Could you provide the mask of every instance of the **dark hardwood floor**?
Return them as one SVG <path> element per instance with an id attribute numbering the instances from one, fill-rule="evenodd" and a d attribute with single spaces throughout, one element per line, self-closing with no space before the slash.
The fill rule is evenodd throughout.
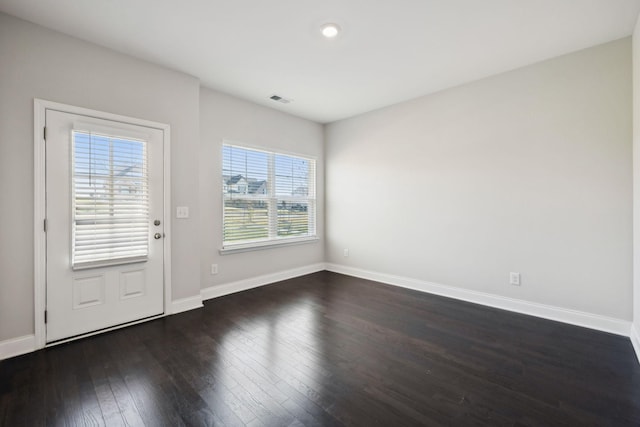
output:
<path id="1" fill-rule="evenodd" d="M 248 426 L 473 426 L 640 426 L 640 368 L 627 338 L 429 295 L 327 272 L 322 272 L 206 302 L 204 308 L 47 349 L 0 362 L 0 426 L 78 425 L 189 426 L 209 425 Z"/>

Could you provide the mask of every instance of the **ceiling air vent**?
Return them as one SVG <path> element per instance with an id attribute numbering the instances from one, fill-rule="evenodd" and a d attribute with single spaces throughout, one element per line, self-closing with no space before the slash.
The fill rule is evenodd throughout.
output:
<path id="1" fill-rule="evenodd" d="M 290 99 L 284 98 L 278 95 L 273 95 L 269 98 L 272 100 L 285 104 L 292 102 L 292 100 Z"/>

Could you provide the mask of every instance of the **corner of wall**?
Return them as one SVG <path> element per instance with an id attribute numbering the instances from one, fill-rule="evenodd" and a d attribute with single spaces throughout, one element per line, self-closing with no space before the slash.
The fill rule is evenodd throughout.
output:
<path id="1" fill-rule="evenodd" d="M 177 300 L 173 300 L 170 305 L 170 312 L 166 314 L 176 314 L 195 309 L 203 307 L 202 298 L 200 293 L 196 295 L 191 297 L 183 298 Z"/>
<path id="2" fill-rule="evenodd" d="M 632 324 L 631 328 L 630 335 L 631 342 L 635 351 L 639 364 L 640 362 L 640 335 L 638 334 L 638 330 L 635 324 Z"/>
<path id="3" fill-rule="evenodd" d="M 632 53 L 633 105 L 632 109 L 633 115 L 633 222 L 633 286 L 632 290 L 633 298 L 633 322 L 630 335 L 637 356 L 640 362 L 640 337 L 638 333 L 640 329 L 640 210 L 640 118 L 638 113 L 640 113 L 640 15 L 635 26 L 632 38 Z"/>
<path id="4" fill-rule="evenodd" d="M 36 342 L 35 335 L 27 335 L 15 338 L 3 341 L 0 342 L 0 360 L 8 359 L 8 358 L 21 355 L 32 352 L 36 350 Z"/>
<path id="5" fill-rule="evenodd" d="M 325 263 L 314 264 L 292 269 L 272 273 L 240 280 L 229 283 L 221 284 L 205 288 L 201 290 L 202 300 L 208 300 L 266 285 L 325 270 Z"/>
<path id="6" fill-rule="evenodd" d="M 588 328 L 623 336 L 628 336 L 631 326 L 629 321 L 565 308 L 497 295 L 489 293 L 469 290 L 462 288 L 413 278 L 394 275 L 329 263 L 325 267 L 329 271 L 361 278 L 391 285 L 477 304 L 541 318 Z M 640 345 L 636 348 L 640 349 Z"/>

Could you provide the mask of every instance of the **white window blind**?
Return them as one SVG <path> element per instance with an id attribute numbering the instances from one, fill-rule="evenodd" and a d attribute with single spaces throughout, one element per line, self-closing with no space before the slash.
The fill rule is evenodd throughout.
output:
<path id="1" fill-rule="evenodd" d="M 81 131 L 72 131 L 73 152 L 72 187 L 73 193 L 72 226 L 72 267 L 76 269 L 106 265 L 112 265 L 146 260 L 149 252 L 149 204 L 146 141 L 116 137 Z"/>
<path id="2" fill-rule="evenodd" d="M 223 195 L 224 201 L 223 224 L 223 248 L 231 248 L 239 246 L 257 246 L 266 243 L 308 238 L 316 236 L 316 215 L 315 160 L 297 156 L 257 150 L 235 145 L 223 144 Z"/>

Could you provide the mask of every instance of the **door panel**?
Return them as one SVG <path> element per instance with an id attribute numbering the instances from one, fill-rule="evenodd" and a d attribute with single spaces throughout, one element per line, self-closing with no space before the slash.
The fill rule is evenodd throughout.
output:
<path id="1" fill-rule="evenodd" d="M 160 314 L 164 312 L 163 195 L 163 130 L 47 109 L 46 114 L 47 139 L 46 147 L 47 274 L 46 297 L 47 314 L 46 341 L 50 342 Z"/>

